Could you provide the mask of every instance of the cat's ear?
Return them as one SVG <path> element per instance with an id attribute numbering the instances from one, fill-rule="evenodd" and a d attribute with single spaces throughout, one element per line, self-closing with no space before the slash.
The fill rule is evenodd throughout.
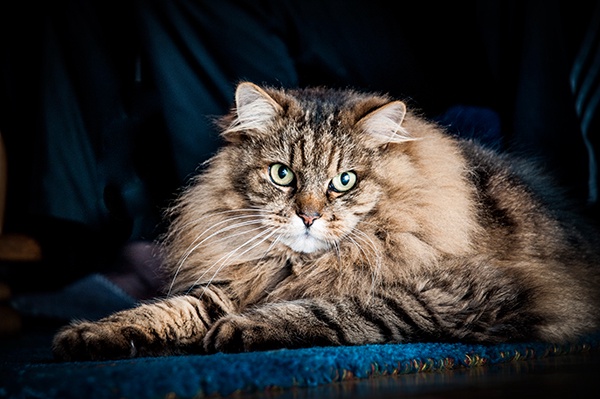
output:
<path id="1" fill-rule="evenodd" d="M 414 140 L 402 125 L 406 112 L 406 107 L 404 103 L 400 101 L 393 101 L 372 111 L 358 121 L 357 124 L 361 130 L 366 133 L 368 139 L 367 142 L 377 147 L 383 146 L 392 143 L 399 143 Z"/>
<path id="2" fill-rule="evenodd" d="M 248 82 L 242 82 L 237 86 L 235 94 L 235 114 L 232 121 L 223 133 L 223 137 L 229 141 L 235 142 L 239 141 L 242 136 L 251 134 L 254 132 L 267 132 L 269 123 L 284 109 L 264 90 L 255 84 Z"/>

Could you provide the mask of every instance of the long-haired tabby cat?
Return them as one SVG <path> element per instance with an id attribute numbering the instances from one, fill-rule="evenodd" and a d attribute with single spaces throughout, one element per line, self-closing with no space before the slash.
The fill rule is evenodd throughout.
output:
<path id="1" fill-rule="evenodd" d="M 422 341 L 457 341 L 491 343 L 521 340 L 566 341 L 599 329 L 599 259 L 591 234 L 577 229 L 575 218 L 559 206 L 533 168 L 447 134 L 442 129 L 406 109 L 405 103 L 380 95 L 328 89 L 278 90 L 243 82 L 237 87 L 235 109 L 222 120 L 225 145 L 208 163 L 204 172 L 185 190 L 170 212 L 172 225 L 164 240 L 164 255 L 170 277 L 167 296 L 94 322 L 78 321 L 60 330 L 53 341 L 54 354 L 61 359 L 101 359 L 193 353 L 232 352 L 313 346 Z"/>

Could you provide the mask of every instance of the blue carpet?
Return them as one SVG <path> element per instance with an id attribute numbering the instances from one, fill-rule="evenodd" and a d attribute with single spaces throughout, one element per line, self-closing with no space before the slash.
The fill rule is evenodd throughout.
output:
<path id="1" fill-rule="evenodd" d="M 163 398 L 168 399 L 200 398 L 215 395 L 229 395 L 234 393 L 257 392 L 296 387 L 315 387 L 341 381 L 391 375 L 468 368 L 596 350 L 600 348 L 600 333 L 568 344 L 527 343 L 494 345 L 476 345 L 441 343 L 423 343 L 314 348 L 237 354 L 196 355 L 95 362 L 55 363 L 49 350 L 53 330 L 30 334 L 12 341 L 0 341 L 0 398 L 23 399 L 71 399 Z M 102 276 L 92 275 L 74 283 L 60 292 L 15 298 L 14 304 L 23 314 L 53 318 L 99 318 L 116 310 L 131 306 L 135 302 Z"/>
<path id="2" fill-rule="evenodd" d="M 441 343 L 370 345 L 351 347 L 330 347 L 234 354 L 197 355 L 96 362 L 76 362 L 70 363 L 36 362 L 19 365 L 3 372 L 0 378 L 0 397 L 20 399 L 31 398 L 83 398 L 92 399 L 127 398 L 197 398 L 218 394 L 223 395 L 299 387 L 313 387 L 351 379 L 363 379 L 379 376 L 485 366 L 494 364 L 575 353 L 597 349 L 600 343 L 600 335 L 594 335 L 576 342 L 560 345 L 533 343 L 490 345 L 476 345 Z"/>

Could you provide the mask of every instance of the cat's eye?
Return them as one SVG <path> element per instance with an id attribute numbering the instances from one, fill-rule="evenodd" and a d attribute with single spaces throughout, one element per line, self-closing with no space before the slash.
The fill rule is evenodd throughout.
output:
<path id="1" fill-rule="evenodd" d="M 269 168 L 269 174 L 272 181 L 276 184 L 282 186 L 288 186 L 292 184 L 294 180 L 294 174 L 290 168 L 285 165 L 278 163 L 274 163 Z"/>
<path id="2" fill-rule="evenodd" d="M 348 191 L 355 186 L 357 180 L 357 176 L 354 172 L 350 171 L 346 171 L 338 175 L 332 179 L 329 186 L 330 190 L 340 193 Z"/>

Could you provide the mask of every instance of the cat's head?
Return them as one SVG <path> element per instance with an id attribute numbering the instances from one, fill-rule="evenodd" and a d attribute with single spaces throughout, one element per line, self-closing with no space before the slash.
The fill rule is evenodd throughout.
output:
<path id="1" fill-rule="evenodd" d="M 330 90 L 319 88 L 286 91 L 259 87 L 251 83 L 243 82 L 236 88 L 235 109 L 223 121 L 223 137 L 230 143 L 227 147 L 234 161 L 230 183 L 245 199 L 245 207 L 259 210 L 262 224 L 268 227 L 277 241 L 298 252 L 310 253 L 335 247 L 345 237 L 363 239 L 354 228 L 376 207 L 382 192 L 381 179 L 372 171 L 387 146 L 412 140 L 401 125 L 407 110 L 402 102 L 392 101 L 386 97 L 345 90 Z"/>

